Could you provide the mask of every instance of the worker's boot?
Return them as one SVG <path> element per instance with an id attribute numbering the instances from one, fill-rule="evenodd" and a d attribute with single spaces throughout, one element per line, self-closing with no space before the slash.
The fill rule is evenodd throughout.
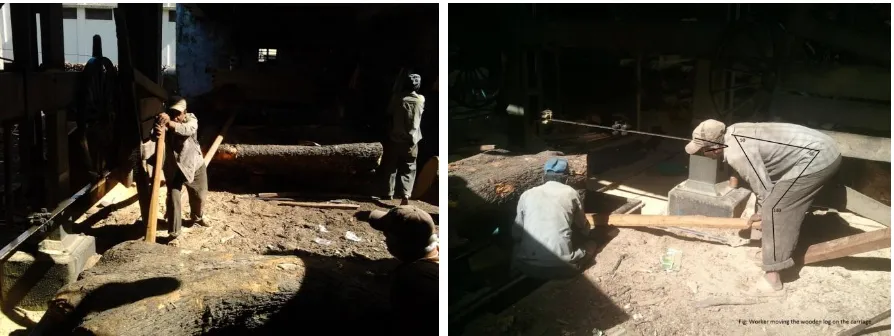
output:
<path id="1" fill-rule="evenodd" d="M 400 205 L 409 205 L 409 201 L 408 197 L 404 196 L 401 200 Z"/>

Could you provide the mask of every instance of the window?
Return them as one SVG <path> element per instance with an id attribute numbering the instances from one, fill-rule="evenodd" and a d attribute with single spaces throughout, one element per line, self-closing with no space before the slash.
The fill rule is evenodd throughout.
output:
<path id="1" fill-rule="evenodd" d="M 176 10 L 169 10 L 168 13 L 168 22 L 176 22 Z"/>
<path id="2" fill-rule="evenodd" d="M 78 17 L 77 8 L 71 8 L 63 7 L 62 10 L 62 15 L 63 19 L 77 19 Z"/>
<path id="3" fill-rule="evenodd" d="M 259 49 L 258 58 L 258 62 L 261 63 L 272 61 L 276 60 L 277 56 L 277 49 Z"/>
<path id="4" fill-rule="evenodd" d="M 113 20 L 113 10 L 109 9 L 85 8 L 85 18 L 88 20 Z"/>

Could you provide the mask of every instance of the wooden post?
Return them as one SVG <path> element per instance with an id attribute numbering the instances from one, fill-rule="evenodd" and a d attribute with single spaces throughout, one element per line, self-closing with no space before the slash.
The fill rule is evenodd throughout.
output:
<path id="1" fill-rule="evenodd" d="M 642 93 L 642 54 L 641 52 L 637 54 L 636 63 L 636 100 L 635 104 L 636 118 L 636 129 L 642 131 L 643 131 L 642 126 L 641 103 Z"/>
<path id="2" fill-rule="evenodd" d="M 153 179 L 148 213 L 146 237 L 145 238 L 146 242 L 154 243 L 156 236 L 158 213 L 159 201 L 158 201 L 161 178 L 162 166 L 164 162 L 165 150 L 165 131 L 163 131 L 159 134 L 156 146 L 156 150 L 155 154 L 156 158 L 153 173 Z"/>

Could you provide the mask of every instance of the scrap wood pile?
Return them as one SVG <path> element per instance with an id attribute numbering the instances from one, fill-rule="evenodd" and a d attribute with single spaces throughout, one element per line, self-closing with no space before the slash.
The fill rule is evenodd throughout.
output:
<path id="1" fill-rule="evenodd" d="M 578 189 L 583 189 L 586 176 L 586 159 L 584 155 L 563 156 L 561 152 L 549 151 L 528 155 L 517 155 L 505 150 L 494 150 L 451 163 L 449 167 L 448 186 L 448 197 L 451 214 L 456 220 L 450 221 L 458 226 L 453 228 L 463 235 L 489 234 L 478 230 L 492 230 L 507 218 L 514 218 L 515 207 L 519 198 L 524 191 L 543 183 L 543 165 L 549 157 L 562 156 L 568 160 L 572 170 L 572 176 L 568 184 Z"/>
<path id="2" fill-rule="evenodd" d="M 43 322 L 56 334 L 129 335 L 184 335 L 266 333 L 285 327 L 326 326 L 328 331 L 350 332 L 380 328 L 375 324 L 360 323 L 352 326 L 337 322 L 344 320 L 370 322 L 385 318 L 378 312 L 387 311 L 386 307 L 369 307 L 371 300 L 359 300 L 359 296 L 371 296 L 350 283 L 350 279 L 341 278 L 309 257 L 281 256 L 195 251 L 137 241 L 120 243 L 105 253 L 99 263 L 82 274 L 79 281 L 65 286 L 57 293 Z"/>

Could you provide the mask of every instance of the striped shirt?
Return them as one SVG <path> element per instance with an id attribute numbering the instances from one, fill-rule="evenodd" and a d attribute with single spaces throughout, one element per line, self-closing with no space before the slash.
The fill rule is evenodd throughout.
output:
<path id="1" fill-rule="evenodd" d="M 826 134 L 801 125 L 781 123 L 739 123 L 728 126 L 723 141 L 728 146 L 724 151 L 724 160 L 748 182 L 759 199 L 765 199 L 777 181 L 792 180 L 800 176 L 815 173 L 831 165 L 840 155 L 837 142 Z"/>

